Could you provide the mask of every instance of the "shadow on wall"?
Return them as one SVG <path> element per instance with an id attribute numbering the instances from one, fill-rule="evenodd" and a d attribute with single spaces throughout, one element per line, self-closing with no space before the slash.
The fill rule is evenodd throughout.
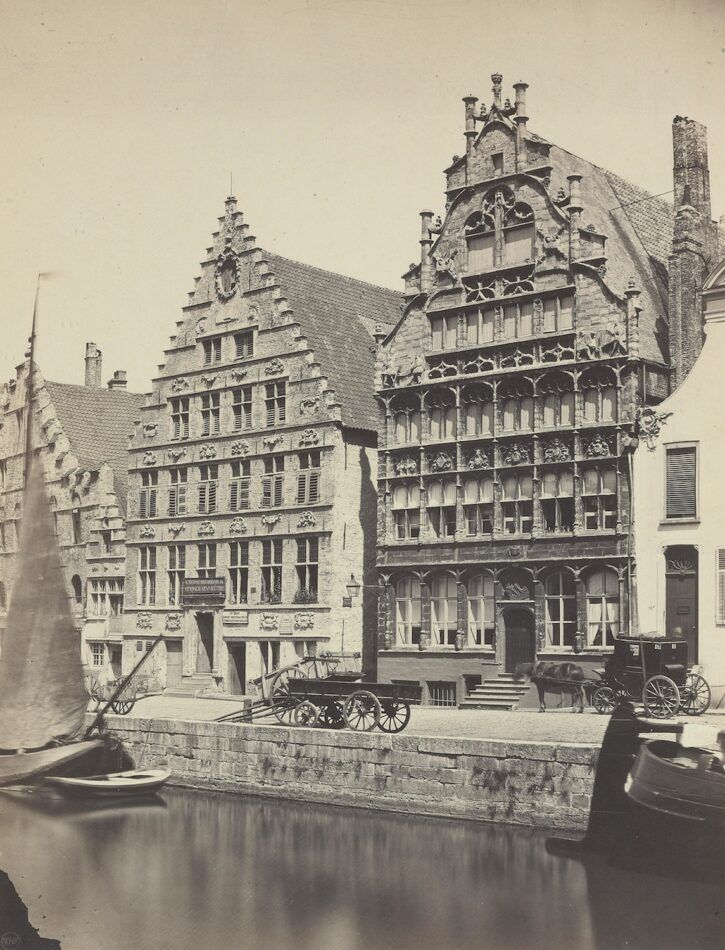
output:
<path id="1" fill-rule="evenodd" d="M 359 446 L 359 463 L 361 478 L 359 517 L 363 541 L 363 571 L 361 595 L 362 601 L 362 668 L 368 676 L 375 678 L 377 674 L 377 588 L 375 567 L 376 563 L 377 497 L 376 487 L 373 482 L 369 455 L 364 446 Z"/>

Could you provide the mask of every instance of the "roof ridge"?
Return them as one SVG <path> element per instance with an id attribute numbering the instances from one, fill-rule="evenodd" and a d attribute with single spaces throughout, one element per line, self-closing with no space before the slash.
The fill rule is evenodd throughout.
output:
<path id="1" fill-rule="evenodd" d="M 115 397 L 122 396 L 145 398 L 146 393 L 132 391 L 124 389 L 110 389 L 106 387 L 89 387 L 83 384 L 65 382 L 46 379 L 45 383 L 57 386 L 61 386 L 92 394 L 102 393 L 107 394 L 111 394 Z"/>
<path id="2" fill-rule="evenodd" d="M 326 269 L 290 258 L 276 252 L 261 247 L 257 247 L 262 253 L 271 255 L 273 257 L 304 268 L 341 279 L 359 284 L 403 297 L 403 292 L 354 277 Z"/>

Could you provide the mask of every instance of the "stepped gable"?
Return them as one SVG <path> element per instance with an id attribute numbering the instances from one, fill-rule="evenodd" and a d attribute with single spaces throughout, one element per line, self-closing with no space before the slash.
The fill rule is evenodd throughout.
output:
<path id="1" fill-rule="evenodd" d="M 140 409 L 145 400 L 145 395 L 56 382 L 46 381 L 45 385 L 62 428 L 81 467 L 95 472 L 104 462 L 112 469 L 119 506 L 125 506 L 128 475 L 128 455 L 129 439 L 134 431 L 134 424 L 140 419 Z"/>
<path id="2" fill-rule="evenodd" d="M 314 353 L 316 359 L 341 405 L 342 423 L 348 427 L 377 431 L 378 409 L 373 393 L 374 364 L 373 335 L 376 324 L 381 324 L 386 333 L 400 318 L 404 295 L 395 291 L 288 259 L 267 251 L 261 251 L 277 281 Z"/>

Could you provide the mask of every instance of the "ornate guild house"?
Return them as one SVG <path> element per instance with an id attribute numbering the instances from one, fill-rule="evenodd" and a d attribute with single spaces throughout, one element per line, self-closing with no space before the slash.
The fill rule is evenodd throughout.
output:
<path id="1" fill-rule="evenodd" d="M 668 395 L 671 365 L 686 373 L 697 354 L 700 324 L 685 277 L 692 262 L 693 244 L 673 241 L 674 208 L 616 176 L 549 143 L 528 129 L 525 82 L 515 84 L 515 102 L 502 98 L 501 75 L 493 75 L 493 104 L 488 108 L 465 96 L 465 152 L 446 169 L 446 214 L 421 211 L 420 261 L 406 271 L 404 315 L 378 347 L 376 385 L 380 411 L 378 488 L 379 678 L 424 684 L 424 700 L 441 705 L 471 704 L 511 707 L 521 693 L 512 675 L 518 665 L 540 658 L 563 660 L 581 652 L 580 662 L 598 662 L 631 620 L 629 445 L 638 407 Z M 703 127 L 679 117 L 673 125 L 676 182 L 708 174 Z M 675 191 L 678 202 L 697 204 L 698 188 Z M 676 333 L 668 339 L 667 311 L 676 314 Z"/>
<path id="2" fill-rule="evenodd" d="M 367 667 L 375 663 L 375 458 L 377 411 L 373 393 L 375 325 L 379 322 L 388 331 L 400 316 L 401 294 L 266 253 L 258 246 L 231 197 L 219 226 L 147 400 L 131 448 L 127 558 L 124 669 L 128 671 L 159 634 L 164 642 L 155 655 L 162 684 L 181 693 L 209 690 L 244 693 L 250 681 L 302 656 L 325 651 L 360 652 Z"/>

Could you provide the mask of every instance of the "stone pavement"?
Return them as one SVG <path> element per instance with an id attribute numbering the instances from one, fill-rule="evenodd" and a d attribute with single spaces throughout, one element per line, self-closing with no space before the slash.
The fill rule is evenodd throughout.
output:
<path id="1" fill-rule="evenodd" d="M 569 710 L 551 710 L 544 714 L 529 710 L 506 711 L 464 710 L 429 707 L 418 707 L 413 709 L 411 720 L 406 730 L 406 735 L 461 737 L 495 739 L 600 744 L 608 719 L 589 709 L 582 714 L 574 714 Z M 137 702 L 130 716 L 138 718 L 173 719 L 196 721 L 209 721 L 233 712 L 238 707 L 233 701 L 221 700 L 152 696 Z M 709 713 L 699 719 L 677 717 L 676 721 L 725 729 L 724 710 L 718 713 Z M 274 720 L 264 719 L 265 725 L 274 724 Z"/>

